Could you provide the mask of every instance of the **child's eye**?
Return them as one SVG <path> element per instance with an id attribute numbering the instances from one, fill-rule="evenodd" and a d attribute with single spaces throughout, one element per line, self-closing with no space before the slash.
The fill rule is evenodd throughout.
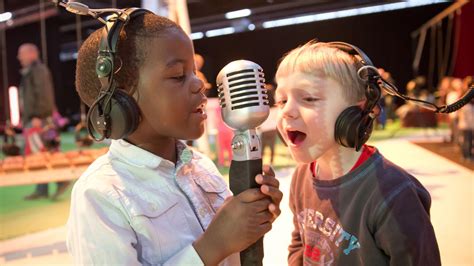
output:
<path id="1" fill-rule="evenodd" d="M 178 81 L 180 81 L 180 82 L 185 80 L 186 76 L 187 75 L 182 75 L 173 77 L 171 78 Z"/>
<path id="2" fill-rule="evenodd" d="M 276 106 L 281 108 L 286 104 L 287 100 L 277 100 L 275 103 Z"/>
<path id="3" fill-rule="evenodd" d="M 306 102 L 310 102 L 309 103 L 315 102 L 319 100 L 319 98 L 311 97 L 306 97 L 302 99 Z"/>

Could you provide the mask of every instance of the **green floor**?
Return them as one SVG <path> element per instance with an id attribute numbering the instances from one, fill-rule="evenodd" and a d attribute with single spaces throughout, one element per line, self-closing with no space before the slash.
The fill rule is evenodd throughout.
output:
<path id="1" fill-rule="evenodd" d="M 27 185 L 25 186 L 4 187 L 0 188 L 0 240 L 2 240 L 18 236 L 60 226 L 66 223 L 69 211 L 71 186 L 58 200 L 53 202 L 49 199 L 43 199 L 27 201 L 22 198 L 34 191 L 35 185 Z M 49 184 L 49 192 L 51 196 L 56 191 L 56 184 Z"/>
<path id="2" fill-rule="evenodd" d="M 4 187 L 0 187 L 0 240 L 11 238 L 22 235 L 60 226 L 66 223 L 69 211 L 70 199 L 72 184 L 68 189 L 58 200 L 54 201 L 47 199 L 43 199 L 27 201 L 22 198 L 32 193 L 35 189 L 35 185 L 31 185 Z M 73 133 L 61 133 L 61 151 L 67 151 L 76 149 Z M 49 186 L 49 194 L 53 195 L 56 190 L 56 184 L 52 182 Z M 103 144 L 95 144 L 90 148 L 96 148 L 103 147 Z M 4 155 L 0 154 L 0 159 Z"/>
<path id="3" fill-rule="evenodd" d="M 48 199 L 44 199 L 32 201 L 26 201 L 22 198 L 34 191 L 34 185 L 7 187 L 0 188 L 0 240 L 2 240 L 63 225 L 66 223 L 69 211 L 71 185 L 66 193 L 57 201 L 52 201 Z M 426 129 L 410 129 L 400 128 L 398 123 L 388 124 L 386 130 L 378 130 L 374 131 L 371 141 L 375 141 L 395 137 L 411 135 L 418 133 L 425 133 Z M 293 166 L 294 164 L 284 145 L 279 142 L 276 146 L 276 152 L 273 165 L 276 169 L 284 167 Z M 72 133 L 64 133 L 62 136 L 62 150 L 65 151 L 75 149 L 74 139 Z M 56 191 L 56 184 L 49 184 L 49 191 L 51 195 Z M 228 173 L 228 167 L 220 167 L 221 173 L 226 176 Z M 268 150 L 265 150 L 264 163 L 269 163 Z M 98 147 L 101 145 L 96 145 L 93 147 Z"/>

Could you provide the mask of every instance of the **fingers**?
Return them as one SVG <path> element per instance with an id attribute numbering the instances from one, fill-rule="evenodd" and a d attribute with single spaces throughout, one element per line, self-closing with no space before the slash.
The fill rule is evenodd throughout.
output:
<path id="1" fill-rule="evenodd" d="M 272 223 L 270 222 L 266 222 L 264 223 L 263 223 L 258 226 L 262 234 L 264 234 L 268 232 L 272 229 Z"/>
<path id="2" fill-rule="evenodd" d="M 273 222 L 281 213 L 281 209 L 280 211 L 279 205 L 276 205 L 272 203 L 268 206 L 268 209 L 271 213 L 273 216 L 271 222 Z"/>
<path id="3" fill-rule="evenodd" d="M 278 188 L 279 186 L 279 181 L 275 178 L 275 174 L 273 169 L 268 165 L 264 165 L 263 168 L 263 175 L 259 174 L 260 175 L 257 175 L 255 179 L 257 183 L 263 185 L 267 185 L 272 186 Z"/>
<path id="4" fill-rule="evenodd" d="M 275 176 L 275 173 L 273 169 L 270 165 L 264 165 L 263 164 L 262 169 L 264 173 L 264 174 L 272 176 Z"/>
<path id="5" fill-rule="evenodd" d="M 254 234 L 263 234 L 269 231 L 266 229 L 270 230 L 271 228 L 271 224 L 273 221 L 273 214 L 268 211 L 263 211 L 251 217 L 248 217 L 249 221 L 248 223 L 249 225 L 249 230 L 253 231 Z"/>
<path id="6" fill-rule="evenodd" d="M 279 204 L 282 199 L 283 195 L 283 194 L 278 188 L 270 186 L 264 185 L 262 185 L 260 189 L 261 193 L 271 198 L 273 202 Z"/>
<path id="7" fill-rule="evenodd" d="M 272 222 L 273 220 L 273 214 L 266 210 L 261 212 L 256 215 L 257 223 L 260 224 L 266 223 L 268 222 Z"/>
<path id="8" fill-rule="evenodd" d="M 273 170 L 269 165 L 265 165 L 263 168 L 264 175 L 256 175 L 256 182 L 262 185 L 260 189 L 261 193 L 270 197 L 272 201 L 272 203 L 268 205 L 268 209 L 273 215 L 273 220 L 281 214 L 281 211 L 279 207 L 281 201 L 284 194 L 279 190 L 279 181 L 275 178 L 275 174 Z"/>
<path id="9" fill-rule="evenodd" d="M 268 208 L 268 206 L 273 203 L 271 203 L 270 199 L 266 198 L 263 199 L 252 203 L 248 203 L 253 205 L 253 212 L 257 213 L 260 212 L 266 211 L 270 210 Z"/>
<path id="10" fill-rule="evenodd" d="M 248 203 L 256 201 L 264 198 L 268 196 L 264 194 L 263 194 L 258 187 L 253 189 L 248 189 L 242 192 L 236 196 L 237 198 L 243 202 Z"/>
<path id="11" fill-rule="evenodd" d="M 266 185 L 262 185 L 260 189 L 261 193 L 270 197 L 272 202 L 268 207 L 271 212 L 273 213 L 275 218 L 279 216 L 281 212 L 279 206 L 283 196 L 283 193 L 276 187 L 274 187 Z"/>

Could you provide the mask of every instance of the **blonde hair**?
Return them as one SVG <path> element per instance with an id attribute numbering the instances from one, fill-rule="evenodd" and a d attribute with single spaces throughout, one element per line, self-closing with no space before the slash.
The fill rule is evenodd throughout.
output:
<path id="1" fill-rule="evenodd" d="M 328 43 L 318 42 L 313 40 L 292 50 L 285 55 L 279 65 L 276 75 L 277 79 L 295 72 L 299 72 L 320 77 L 329 77 L 341 84 L 344 89 L 343 97 L 353 104 L 365 98 L 365 82 L 360 79 L 357 74 L 357 62 L 355 58 L 342 50 L 332 47 Z"/>

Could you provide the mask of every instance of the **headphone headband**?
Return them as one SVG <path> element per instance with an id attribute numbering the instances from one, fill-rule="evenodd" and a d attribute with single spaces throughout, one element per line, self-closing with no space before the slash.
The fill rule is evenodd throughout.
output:
<path id="1" fill-rule="evenodd" d="M 119 9 L 112 8 L 92 9 L 85 5 L 76 1 L 72 2 L 64 2 L 61 0 L 55 2 L 70 12 L 81 15 L 86 15 L 94 17 L 105 25 L 101 32 L 101 38 L 98 45 L 97 57 L 95 69 L 98 78 L 101 84 L 100 90 L 97 97 L 90 107 L 87 114 L 87 130 L 91 137 L 96 141 L 100 141 L 106 138 L 115 139 L 121 139 L 126 138 L 137 129 L 141 118 L 140 109 L 134 98 L 129 94 L 127 89 L 117 89 L 116 81 L 114 77 L 115 73 L 114 63 L 121 32 L 128 23 L 135 17 L 148 13 L 154 14 L 146 9 L 137 8 Z M 113 14 L 104 20 L 101 16 L 105 14 Z M 123 62 L 119 58 L 121 65 Z"/>

